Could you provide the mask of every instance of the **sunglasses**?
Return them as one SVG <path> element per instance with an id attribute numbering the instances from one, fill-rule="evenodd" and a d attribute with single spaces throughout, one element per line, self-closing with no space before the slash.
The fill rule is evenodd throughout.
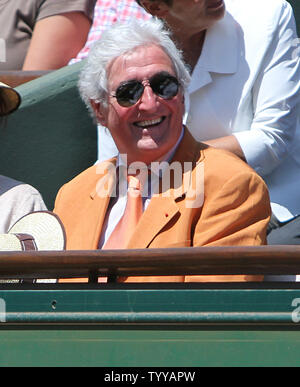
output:
<path id="1" fill-rule="evenodd" d="M 179 83 L 176 77 L 173 76 L 166 72 L 161 72 L 154 75 L 148 80 L 147 85 L 149 84 L 155 94 L 164 99 L 170 99 L 177 95 L 179 88 Z M 123 107 L 130 107 L 136 104 L 143 94 L 145 87 L 142 82 L 135 80 L 131 80 L 123 82 L 119 85 L 115 93 L 111 95 L 111 96 L 116 98 L 119 105 Z"/>

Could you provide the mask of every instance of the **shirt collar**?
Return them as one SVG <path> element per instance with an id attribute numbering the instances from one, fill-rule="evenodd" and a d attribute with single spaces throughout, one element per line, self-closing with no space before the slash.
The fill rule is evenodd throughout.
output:
<path id="1" fill-rule="evenodd" d="M 226 11 L 224 18 L 217 22 L 211 27 L 207 29 L 205 38 L 201 54 L 192 74 L 192 80 L 190 84 L 189 91 L 191 93 L 207 84 L 211 82 L 211 77 L 209 73 L 229 74 L 233 74 L 237 71 L 239 58 L 239 48 L 238 25 L 230 13 Z"/>

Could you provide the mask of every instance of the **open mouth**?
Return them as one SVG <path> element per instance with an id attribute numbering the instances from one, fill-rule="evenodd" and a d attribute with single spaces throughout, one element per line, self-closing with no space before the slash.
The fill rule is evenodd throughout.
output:
<path id="1" fill-rule="evenodd" d="M 141 128 L 147 128 L 155 126 L 160 124 L 164 121 L 165 117 L 163 115 L 162 117 L 156 118 L 156 119 L 140 121 L 134 123 L 134 125 L 135 125 Z"/>

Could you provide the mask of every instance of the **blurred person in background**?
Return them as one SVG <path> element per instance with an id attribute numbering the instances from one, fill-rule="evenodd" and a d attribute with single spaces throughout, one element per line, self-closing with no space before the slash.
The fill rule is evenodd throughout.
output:
<path id="1" fill-rule="evenodd" d="M 66 65 L 82 48 L 85 44 L 92 22 L 94 8 L 96 0 L 0 0 L 0 20 L 1 30 L 0 35 L 2 51 L 0 65 L 0 70 L 22 70 L 33 71 L 52 70 L 60 68 Z"/>

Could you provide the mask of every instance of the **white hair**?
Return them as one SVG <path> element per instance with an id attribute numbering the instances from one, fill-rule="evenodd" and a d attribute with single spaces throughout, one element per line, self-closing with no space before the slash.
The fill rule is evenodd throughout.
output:
<path id="1" fill-rule="evenodd" d="M 181 51 L 179 51 L 171 38 L 171 33 L 164 25 L 162 21 L 156 18 L 151 18 L 150 20 L 144 21 L 134 19 L 128 23 L 116 23 L 102 34 L 101 38 L 92 45 L 86 62 L 80 74 L 78 84 L 81 97 L 91 112 L 93 112 L 90 103 L 90 99 L 99 102 L 105 106 L 107 105 L 107 70 L 111 62 L 118 57 L 128 53 L 141 46 L 157 45 L 163 49 L 172 61 L 175 73 L 184 92 L 186 90 L 190 80 L 189 71 L 183 60 Z"/>

